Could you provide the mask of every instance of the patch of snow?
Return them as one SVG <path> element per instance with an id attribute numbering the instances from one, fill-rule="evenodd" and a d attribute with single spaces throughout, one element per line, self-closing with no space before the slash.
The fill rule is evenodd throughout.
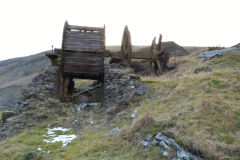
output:
<path id="1" fill-rule="evenodd" d="M 56 135 L 55 132 L 58 131 L 66 132 L 70 130 L 67 128 L 59 127 L 55 127 L 57 128 L 46 128 L 48 129 L 47 134 L 48 135 L 43 135 L 49 139 L 44 139 L 43 141 L 47 143 L 63 142 L 62 143 L 63 147 L 68 146 L 66 145 L 72 141 L 72 140 L 76 138 L 76 135 L 75 134 L 67 135 Z"/>
<path id="2" fill-rule="evenodd" d="M 72 140 L 76 138 L 76 135 L 72 134 L 74 135 L 59 135 L 49 140 L 46 139 L 42 141 L 45 141 L 43 142 L 49 143 L 62 142 L 63 147 L 68 146 L 66 145 L 72 141 Z"/>
<path id="3" fill-rule="evenodd" d="M 135 111 L 131 114 L 131 118 L 135 118 L 138 112 L 137 110 L 133 110 Z"/>
<path id="4" fill-rule="evenodd" d="M 65 132 L 69 131 L 69 129 L 61 127 L 57 127 L 50 130 L 55 131 L 60 131 Z M 49 127 L 49 129 L 50 129 L 50 128 Z"/>
<path id="5" fill-rule="evenodd" d="M 88 106 L 93 107 L 97 107 L 101 106 L 101 103 L 96 102 L 94 103 L 89 103 Z"/>
<path id="6" fill-rule="evenodd" d="M 93 120 L 90 120 L 90 124 L 93 125 L 94 124 Z"/>

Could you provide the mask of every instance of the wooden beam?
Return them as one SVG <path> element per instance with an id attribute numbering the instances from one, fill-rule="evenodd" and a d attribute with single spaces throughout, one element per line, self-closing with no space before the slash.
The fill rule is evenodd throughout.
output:
<path id="1" fill-rule="evenodd" d="M 103 32 L 104 30 L 104 28 L 96 27 L 81 26 L 72 25 L 68 25 L 68 27 L 66 28 L 71 29 L 77 30 L 92 31 L 98 31 Z"/>

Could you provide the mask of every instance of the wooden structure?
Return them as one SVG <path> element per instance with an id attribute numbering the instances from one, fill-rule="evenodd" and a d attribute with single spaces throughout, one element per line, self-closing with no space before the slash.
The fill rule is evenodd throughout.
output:
<path id="1" fill-rule="evenodd" d="M 166 49 L 162 49 L 162 36 L 160 33 L 159 39 L 157 44 L 156 41 L 156 37 L 154 37 L 149 51 L 147 52 L 133 52 L 132 49 L 131 36 L 127 26 L 125 26 L 122 39 L 121 50 L 120 52 L 113 52 L 107 51 L 105 52 L 105 56 L 110 56 L 114 59 L 118 59 L 113 61 L 123 61 L 127 66 L 131 66 L 131 60 L 134 59 L 141 59 L 149 61 L 150 72 L 152 73 L 153 72 L 157 75 L 162 72 L 166 69 L 168 60 L 169 59 L 167 50 Z"/>
<path id="2" fill-rule="evenodd" d="M 51 60 L 53 65 L 57 66 L 57 73 L 56 83 L 58 96 L 62 99 L 68 94 L 72 93 L 74 86 L 73 78 L 82 79 L 88 79 L 95 80 L 104 81 L 104 63 L 105 41 L 105 26 L 102 28 L 91 27 L 81 26 L 69 25 L 66 20 L 63 31 L 62 45 L 62 49 L 55 49 L 53 53 L 47 55 Z"/>
<path id="3" fill-rule="evenodd" d="M 149 52 L 132 52 L 131 36 L 127 26 L 125 26 L 122 39 L 121 52 L 115 52 L 105 51 L 105 26 L 101 28 L 81 26 L 69 25 L 66 20 L 63 31 L 62 45 L 62 49 L 55 49 L 53 53 L 46 54 L 51 59 L 52 65 L 57 66 L 56 77 L 56 92 L 59 98 L 64 99 L 67 94 L 71 94 L 74 88 L 73 78 L 81 79 L 85 79 L 98 80 L 104 83 L 104 56 L 110 56 L 114 59 L 117 59 L 124 62 L 127 66 L 131 66 L 131 59 L 143 59 L 149 61 L 150 68 L 150 72 L 155 72 L 157 75 L 157 67 L 160 72 L 162 72 L 166 66 L 168 59 L 168 53 L 164 50 L 162 50 L 161 45 L 162 36 L 160 34 L 159 40 L 157 45 L 156 42 L 156 38 L 153 39 Z"/>

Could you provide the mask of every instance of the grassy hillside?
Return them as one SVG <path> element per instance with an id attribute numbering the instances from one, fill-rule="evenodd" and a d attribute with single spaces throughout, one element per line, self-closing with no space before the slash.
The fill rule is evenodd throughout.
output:
<path id="1" fill-rule="evenodd" d="M 174 70 L 158 78 L 144 78 L 143 81 L 154 89 L 155 95 L 154 99 L 150 102 L 146 102 L 140 106 L 140 114 L 150 113 L 158 121 L 160 129 L 167 134 L 172 136 L 179 142 L 191 150 L 200 152 L 209 159 L 219 159 L 224 157 L 229 159 L 236 157 L 240 158 L 240 102 L 239 104 L 240 96 L 240 52 L 219 57 L 206 61 L 198 58 L 198 54 L 192 55 L 179 59 L 182 63 L 179 65 L 177 70 Z M 201 72 L 197 74 L 194 74 L 194 69 L 198 67 L 207 68 L 213 70 L 209 72 Z"/>
<path id="2" fill-rule="evenodd" d="M 183 46 L 185 50 L 186 50 L 190 53 L 198 52 L 202 50 L 209 48 L 207 47 L 202 47 L 188 46 Z"/>
<path id="3" fill-rule="evenodd" d="M 22 88 L 23 88 L 28 84 L 30 83 L 33 77 L 35 77 L 38 72 L 43 69 L 47 67 L 50 63 L 47 57 L 44 56 L 45 52 L 43 52 L 38 54 L 30 56 L 18 58 L 11 59 L 3 61 L 0 62 L 0 75 L 1 73 L 0 80 L 0 110 L 5 110 L 10 108 L 14 106 L 17 102 Z"/>
<path id="4" fill-rule="evenodd" d="M 65 105 L 64 109 L 68 115 L 67 117 L 55 115 L 48 121 L 38 121 L 38 127 L 24 130 L 23 132 L 7 141 L 7 143 L 2 142 L 0 146 L 0 159 L 23 159 L 30 152 L 35 151 L 44 159 L 168 159 L 161 155 L 159 148 L 151 148 L 147 151 L 139 144 L 143 137 L 137 138 L 134 133 L 140 132 L 144 135 L 150 133 L 162 132 L 170 137 L 174 138 L 178 143 L 194 153 L 203 155 L 207 159 L 211 160 L 218 159 L 237 159 L 240 155 L 240 105 L 239 101 L 240 93 L 240 53 L 235 53 L 218 57 L 208 61 L 198 58 L 200 54 L 194 54 L 177 58 L 178 68 L 159 77 L 142 77 L 142 81 L 148 88 L 148 92 L 144 99 L 140 100 L 140 105 L 133 105 L 123 114 L 118 115 L 109 122 L 108 116 L 99 108 L 93 108 L 87 112 L 82 113 L 81 116 L 74 117 L 85 126 L 77 133 L 78 137 L 65 147 L 62 147 L 61 143 L 46 144 L 43 140 L 47 130 L 47 125 L 68 127 L 73 120 L 71 107 Z M 122 129 L 119 135 L 110 135 L 108 131 L 117 126 Z M 133 120 L 129 117 L 135 108 L 139 111 L 137 118 Z M 44 106 L 45 102 L 40 105 L 44 111 L 53 114 L 52 109 Z M 96 123 L 90 125 L 87 118 L 92 117 Z M 145 100 L 151 93 L 153 98 L 149 101 Z M 196 68 L 203 68 L 202 71 L 196 74 Z M 35 134 L 27 134 L 30 129 Z M 36 149 L 41 147 L 42 151 Z M 72 129 L 70 133 L 75 132 Z"/>

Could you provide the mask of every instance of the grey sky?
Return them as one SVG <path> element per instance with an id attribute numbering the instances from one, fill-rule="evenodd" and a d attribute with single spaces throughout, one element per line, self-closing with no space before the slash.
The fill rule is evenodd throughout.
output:
<path id="1" fill-rule="evenodd" d="M 127 24 L 131 33 L 133 45 L 150 45 L 152 39 L 160 33 L 163 33 L 163 41 L 174 41 L 180 45 L 195 46 L 230 46 L 240 42 L 240 23 L 239 18 L 240 12 L 239 8 L 240 4 L 240 0 L 144 0 L 90 0 L 1 0 L 0 3 L 0 37 L 1 49 L 0 60 L 33 54 L 46 50 L 51 49 L 51 45 L 61 48 L 62 32 L 64 21 L 68 20 L 69 24 L 89 26 L 101 26 L 106 25 L 106 45 L 120 45 L 124 26 Z"/>

